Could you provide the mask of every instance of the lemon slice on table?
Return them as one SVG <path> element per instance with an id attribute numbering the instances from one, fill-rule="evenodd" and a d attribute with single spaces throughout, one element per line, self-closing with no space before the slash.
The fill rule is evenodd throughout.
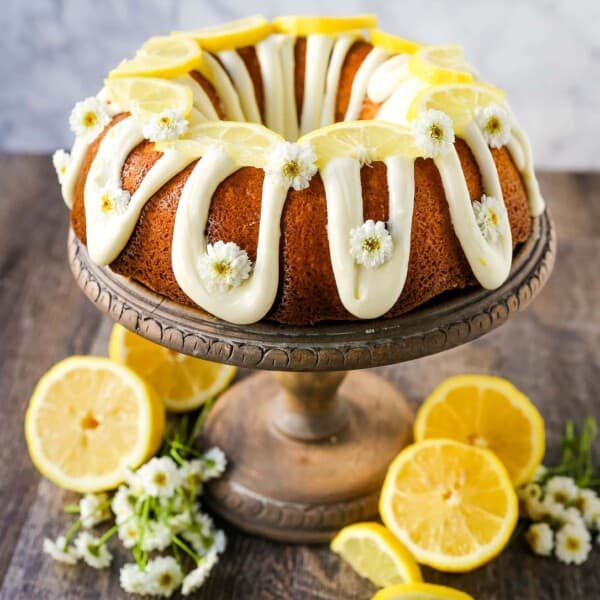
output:
<path id="1" fill-rule="evenodd" d="M 403 155 L 409 157 L 416 157 L 422 153 L 414 144 L 414 137 L 411 130 L 405 127 L 389 122 L 377 120 L 364 120 L 362 121 L 350 121 L 337 123 L 315 130 L 300 138 L 299 143 L 310 143 L 317 157 L 317 163 L 320 168 L 334 158 L 349 157 L 358 159 L 365 163 L 381 160 L 393 155 Z"/>
<path id="2" fill-rule="evenodd" d="M 501 90 L 483 83 L 455 83 L 444 85 L 436 85 L 425 88 L 418 93 L 410 105 L 407 113 L 409 121 L 417 118 L 421 112 L 431 109 L 439 110 L 449 115 L 453 121 L 454 129 L 458 132 L 473 119 L 476 109 L 494 103 L 504 103 L 505 93 Z"/>
<path id="3" fill-rule="evenodd" d="M 515 486 L 528 482 L 543 459 L 545 448 L 544 421 L 531 401 L 510 382 L 502 378 L 482 375 L 463 375 L 449 378 L 433 391 L 420 408 L 414 426 L 414 436 L 416 441 L 433 438 L 446 438 L 490 449 L 495 453 L 505 466 Z"/>
<path id="4" fill-rule="evenodd" d="M 157 150 L 162 151 L 169 149 L 175 149 L 180 152 L 195 157 L 201 157 L 211 148 L 218 146 L 224 151 L 240 166 L 251 166 L 262 169 L 267 163 L 269 155 L 276 143 L 284 142 L 283 138 L 271 130 L 261 125 L 232 121 L 212 121 L 192 126 L 185 136 L 176 140 L 160 142 L 155 145 Z"/>
<path id="5" fill-rule="evenodd" d="M 230 383 L 237 371 L 236 367 L 204 360 L 176 352 L 152 342 L 128 330 L 121 325 L 115 324 L 111 333 L 109 345 L 109 356 L 113 361 L 125 365 L 136 372 L 156 391 L 168 410 L 175 412 L 186 412 L 197 408 L 224 390 Z"/>
<path id="6" fill-rule="evenodd" d="M 466 593 L 456 589 L 434 584 L 422 583 L 410 583 L 406 584 L 401 584 L 386 588 L 379 591 L 373 596 L 372 600 L 474 600 L 473 597 Z"/>
<path id="7" fill-rule="evenodd" d="M 32 395 L 26 415 L 25 430 L 29 452 L 33 462 L 43 475 L 61 487 L 82 493 L 113 489 L 123 482 L 128 468 L 136 468 L 149 459 L 158 449 L 161 443 L 165 425 L 165 409 L 156 393 L 134 372 L 105 358 L 74 356 L 57 363 L 40 379 Z"/>
<path id="8" fill-rule="evenodd" d="M 401 38 L 378 29 L 370 29 L 370 41 L 374 46 L 381 47 L 393 53 L 398 53 L 413 54 L 423 47 L 422 45 L 414 41 Z"/>
<path id="9" fill-rule="evenodd" d="M 330 546 L 332 551 L 338 554 L 351 565 L 358 574 L 368 579 L 378 586 L 388 586 L 401 583 L 422 581 L 420 569 L 410 552 L 397 540 L 393 534 L 380 524 L 374 523 L 357 523 L 343 528 L 332 541 Z"/>
<path id="10" fill-rule="evenodd" d="M 130 77 L 139 77 L 137 76 L 171 78 L 183 76 L 190 71 L 200 67 L 202 60 L 202 51 L 195 41 L 187 37 L 165 36 L 152 37 L 142 45 L 133 59 L 125 59 L 114 69 L 109 74 L 109 78 Z"/>
<path id="11" fill-rule="evenodd" d="M 329 17 L 307 16 L 284 16 L 273 19 L 272 24 L 275 31 L 298 36 L 305 36 L 311 34 L 330 34 L 353 30 L 368 29 L 376 27 L 377 23 L 376 15 L 368 14 L 349 17 Z"/>
<path id="12" fill-rule="evenodd" d="M 408 63 L 409 71 L 414 75 L 432 84 L 461 83 L 468 83 L 474 80 L 471 70 L 465 59 L 463 48 L 457 45 L 429 45 L 421 48 L 412 54 Z"/>
<path id="13" fill-rule="evenodd" d="M 273 31 L 273 27 L 266 18 L 260 15 L 248 17 L 219 25 L 186 31 L 172 32 L 174 36 L 189 38 L 195 40 L 201 48 L 213 53 L 248 46 L 253 46 L 269 35 Z"/>
<path id="14" fill-rule="evenodd" d="M 427 440 L 407 447 L 393 461 L 386 476 L 380 498 L 380 514 L 385 524 L 413 554 L 418 562 L 445 571 L 469 571 L 485 563 L 498 554 L 506 545 L 515 526 L 518 516 L 518 505 L 516 493 L 506 470 L 500 461 L 491 451 L 449 440 Z"/>

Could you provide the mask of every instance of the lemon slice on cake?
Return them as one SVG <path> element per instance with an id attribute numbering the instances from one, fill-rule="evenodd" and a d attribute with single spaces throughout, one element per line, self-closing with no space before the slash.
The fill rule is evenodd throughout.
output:
<path id="1" fill-rule="evenodd" d="M 376 15 L 368 14 L 349 17 L 330 17 L 308 16 L 286 16 L 275 18 L 272 22 L 275 31 L 298 36 L 306 36 L 312 34 L 332 34 L 352 30 L 368 29 L 376 27 L 377 23 Z"/>
<path id="2" fill-rule="evenodd" d="M 417 583 L 401 584 L 385 588 L 379 591 L 373 596 L 372 600 L 474 600 L 473 597 L 466 593 L 456 589 L 440 585 L 419 582 Z"/>
<path id="3" fill-rule="evenodd" d="M 195 41 L 187 37 L 165 36 L 152 37 L 142 45 L 134 58 L 124 60 L 114 69 L 109 74 L 109 78 L 130 77 L 139 77 L 137 76 L 171 78 L 183 76 L 190 71 L 200 67 L 202 60 L 202 51 Z"/>
<path id="4" fill-rule="evenodd" d="M 173 32 L 174 36 L 189 38 L 195 40 L 201 48 L 213 53 L 248 46 L 253 46 L 269 35 L 273 31 L 273 27 L 266 18 L 259 15 L 232 21 L 220 25 L 186 31 Z"/>
<path id="5" fill-rule="evenodd" d="M 173 351 L 152 342 L 117 324 L 112 329 L 109 347 L 109 355 L 111 359 L 132 369 L 147 381 L 157 393 L 169 411 L 178 412 L 189 411 L 197 408 L 224 390 L 230 383 L 237 371 L 236 367 L 199 359 Z"/>
<path id="6" fill-rule="evenodd" d="M 40 379 L 31 398 L 25 420 L 25 430 L 28 447 L 32 460 L 41 473 L 61 487 L 82 493 L 113 489 L 124 481 L 128 468 L 136 468 L 149 459 L 159 448 L 165 428 L 165 409 L 156 393 L 134 371 L 104 358 L 75 356 L 57 363 Z"/>
<path id="7" fill-rule="evenodd" d="M 408 63 L 409 71 L 414 75 L 432 84 L 461 83 L 467 83 L 473 80 L 471 70 L 465 59 L 463 48 L 457 45 L 429 45 L 421 48 L 412 54 Z"/>
<path id="8" fill-rule="evenodd" d="M 418 565 L 408 550 L 397 540 L 393 534 L 380 524 L 374 523 L 357 523 L 343 528 L 332 541 L 330 546 L 332 550 L 346 560 L 359 575 L 368 579 L 378 586 L 388 586 L 401 583 L 422 581 L 421 573 Z"/>
<path id="9" fill-rule="evenodd" d="M 398 53 L 413 54 L 423 47 L 422 45 L 414 41 L 401 38 L 378 29 L 370 29 L 370 41 L 374 46 L 381 47 L 393 53 Z"/>
<path id="10" fill-rule="evenodd" d="M 317 157 L 317 165 L 321 167 L 334 158 L 347 157 L 355 158 L 364 163 L 381 160 L 393 155 L 403 155 L 409 157 L 419 156 L 421 152 L 414 144 L 414 137 L 411 130 L 402 126 L 390 122 L 375 120 L 366 120 L 362 121 L 350 121 L 337 123 L 316 130 L 300 138 L 299 143 L 310 143 Z"/>
<path id="11" fill-rule="evenodd" d="M 416 441 L 433 438 L 448 438 L 492 450 L 504 464 L 515 486 L 528 482 L 543 459 L 545 448 L 544 423 L 538 411 L 531 401 L 510 382 L 502 378 L 482 375 L 463 375 L 450 378 L 441 384 L 426 400 L 419 410 L 414 426 L 414 436 Z"/>
<path id="12" fill-rule="evenodd" d="M 516 524 L 518 516 L 518 505 L 516 493 L 505 467 L 491 451 L 449 440 L 427 440 L 407 447 L 393 461 L 386 476 L 380 498 L 380 514 L 385 524 L 413 554 L 417 561 L 443 571 L 469 571 L 485 563 L 501 552 L 506 545 Z"/>

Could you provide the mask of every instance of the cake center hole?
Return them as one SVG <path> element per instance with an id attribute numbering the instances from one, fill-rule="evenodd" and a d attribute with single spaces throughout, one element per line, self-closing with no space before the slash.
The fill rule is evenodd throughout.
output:
<path id="1" fill-rule="evenodd" d="M 93 430 L 98 427 L 100 423 L 94 416 L 90 411 L 81 419 L 81 425 L 82 429 L 87 430 Z"/>

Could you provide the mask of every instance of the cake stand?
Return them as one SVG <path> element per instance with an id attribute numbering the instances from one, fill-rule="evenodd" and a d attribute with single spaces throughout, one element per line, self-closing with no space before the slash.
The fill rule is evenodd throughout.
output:
<path id="1" fill-rule="evenodd" d="M 548 279 L 554 262 L 555 238 L 550 218 L 546 212 L 534 220 L 532 237 L 516 251 L 509 279 L 497 290 L 476 289 L 445 296 L 399 318 L 324 324 L 308 327 L 291 327 L 263 322 L 251 325 L 234 325 L 175 303 L 90 261 L 86 249 L 71 232 L 68 245 L 71 270 L 86 296 L 115 321 L 157 343 L 174 350 L 205 359 L 262 370 L 236 383 L 219 398 L 207 421 L 202 444 L 222 447 L 230 462 L 224 477 L 207 487 L 206 501 L 214 511 L 244 530 L 271 538 L 294 542 L 323 542 L 348 523 L 376 517 L 379 491 L 389 462 L 410 440 L 412 413 L 402 394 L 383 379 L 363 369 L 415 359 L 469 342 L 506 322 L 513 314 L 527 306 Z"/>

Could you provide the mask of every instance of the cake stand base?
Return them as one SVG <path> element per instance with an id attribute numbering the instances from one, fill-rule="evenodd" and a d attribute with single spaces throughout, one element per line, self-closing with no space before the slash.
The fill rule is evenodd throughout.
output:
<path id="1" fill-rule="evenodd" d="M 410 441 L 412 413 L 403 395 L 383 379 L 367 371 L 354 371 L 344 377 L 344 373 L 259 373 L 242 380 L 219 398 L 206 423 L 203 442 L 207 446 L 215 445 L 224 450 L 229 462 L 225 476 L 207 487 L 206 501 L 213 511 L 244 530 L 278 540 L 307 543 L 328 541 L 342 527 L 350 523 L 376 517 L 379 493 L 387 468 L 394 457 Z"/>

